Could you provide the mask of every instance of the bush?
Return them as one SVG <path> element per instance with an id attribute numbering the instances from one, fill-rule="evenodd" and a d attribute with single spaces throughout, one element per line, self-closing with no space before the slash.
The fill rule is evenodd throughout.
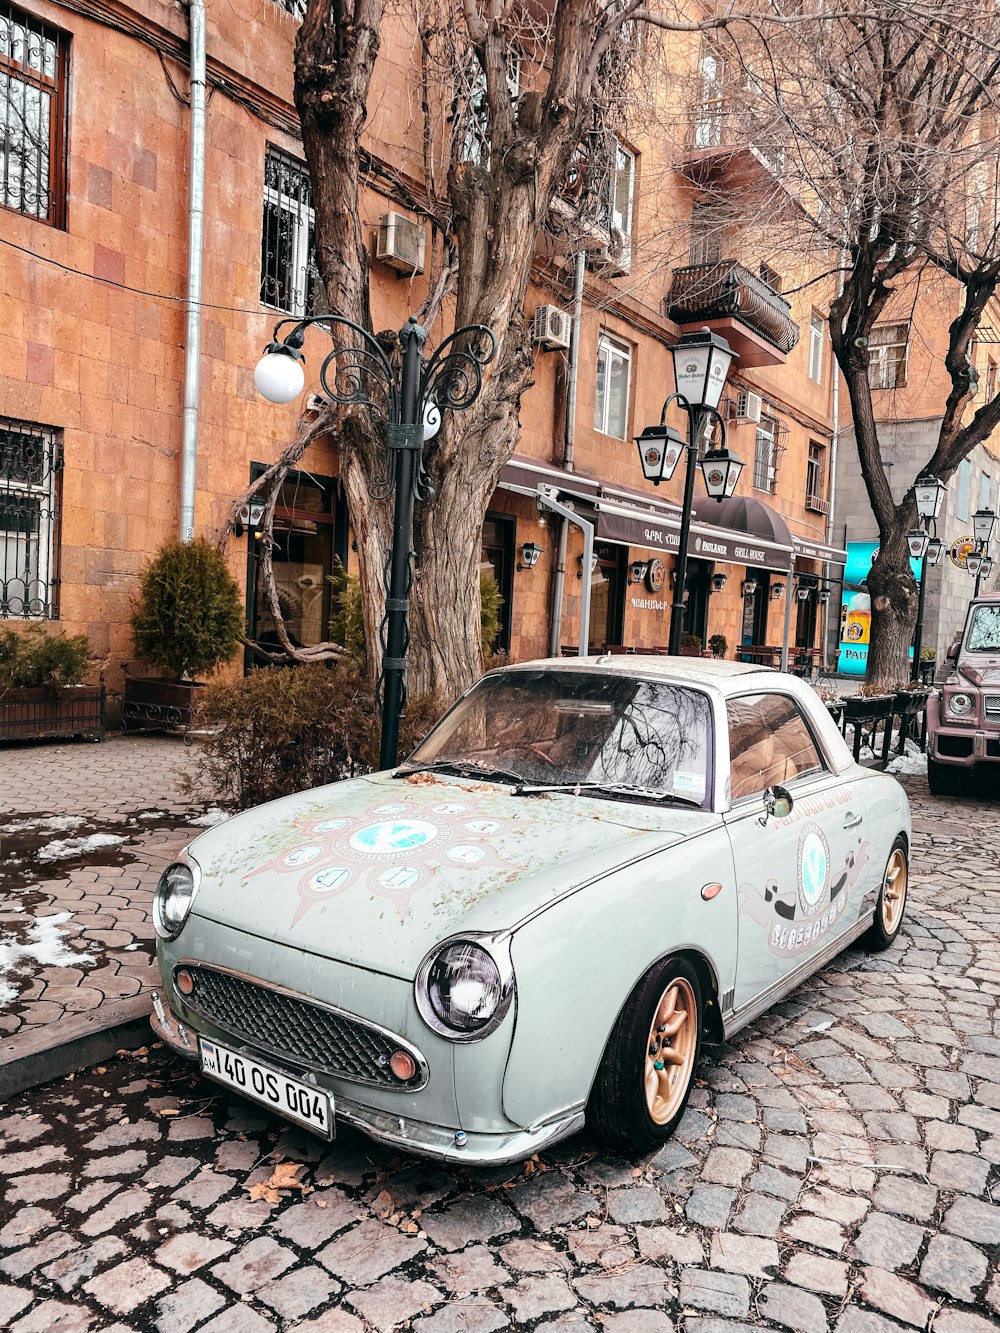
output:
<path id="1" fill-rule="evenodd" d="M 131 621 L 136 654 L 141 660 L 175 680 L 210 673 L 233 656 L 240 645 L 245 629 L 245 613 L 239 588 L 229 572 L 222 554 L 202 537 L 185 543 L 175 539 L 164 544 L 143 574 Z"/>
<path id="2" fill-rule="evenodd" d="M 39 687 L 53 688 L 78 685 L 84 680 L 90 658 L 90 644 L 86 635 L 67 636 L 48 632 L 42 625 L 35 623 L 19 631 L 8 628 L 0 629 L 0 692 L 14 688 Z"/>
<path id="3" fill-rule="evenodd" d="M 681 646 L 686 647 L 703 648 L 703 639 L 699 636 L 693 633 L 683 632 L 680 636 L 680 642 Z"/>
<path id="4" fill-rule="evenodd" d="M 936 659 L 936 649 L 928 647 L 922 649 L 920 655 L 920 662 L 934 662 Z"/>
<path id="5" fill-rule="evenodd" d="M 227 804 L 243 809 L 303 790 L 375 770 L 379 759 L 380 720 L 374 689 L 366 673 L 347 659 L 331 667 L 323 664 L 259 669 L 240 680 L 214 682 L 204 690 L 198 713 L 198 725 L 211 733 L 200 747 L 196 785 L 205 780 Z M 441 713 L 431 699 L 409 700 L 401 724 L 400 755 L 407 755 Z"/>
<path id="6" fill-rule="evenodd" d="M 500 631 L 500 610 L 504 600 L 501 595 L 498 583 L 492 570 L 481 571 L 480 578 L 481 629 L 481 642 L 484 658 L 489 657 L 492 653 Z"/>
<path id="7" fill-rule="evenodd" d="M 344 647 L 347 657 L 362 672 L 366 667 L 367 658 L 364 629 L 363 604 L 359 577 L 348 574 L 340 558 L 334 557 L 334 572 L 330 577 L 333 592 L 334 608 L 331 617 L 331 639 Z"/>
<path id="8" fill-rule="evenodd" d="M 715 634 L 710 637 L 707 644 L 714 658 L 724 658 L 728 649 L 728 641 L 724 635 L 720 634 Z"/>

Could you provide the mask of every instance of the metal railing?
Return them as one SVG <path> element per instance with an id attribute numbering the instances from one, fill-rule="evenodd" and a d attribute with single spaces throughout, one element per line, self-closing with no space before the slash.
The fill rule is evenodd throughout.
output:
<path id="1" fill-rule="evenodd" d="M 724 259 L 714 263 L 695 265 L 674 269 L 671 290 L 664 299 L 665 316 L 679 324 L 688 324 L 695 321 L 733 317 L 785 354 L 789 353 L 799 341 L 799 327 L 792 318 L 790 304 L 749 269 L 736 261 Z"/>

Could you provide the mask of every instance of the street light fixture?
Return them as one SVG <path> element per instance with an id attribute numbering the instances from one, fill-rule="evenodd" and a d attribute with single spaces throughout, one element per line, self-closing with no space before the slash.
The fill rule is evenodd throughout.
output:
<path id="1" fill-rule="evenodd" d="M 924 528 L 907 531 L 907 540 L 910 557 L 918 560 L 923 558 L 926 553 L 930 538 Z"/>
<path id="2" fill-rule="evenodd" d="M 914 494 L 918 516 L 927 519 L 937 519 L 946 490 L 946 485 L 931 474 L 925 474 L 917 478 L 914 487 Z"/>
<path id="3" fill-rule="evenodd" d="M 725 448 L 725 423 L 717 409 L 734 354 L 726 340 L 706 328 L 684 335 L 672 349 L 676 390 L 664 403 L 659 424 L 645 428 L 636 440 L 644 476 L 655 483 L 672 478 L 682 452 L 686 455 L 686 475 L 677 555 L 668 647 L 669 655 L 679 655 L 684 612 L 689 538 L 693 503 L 695 470 L 692 463 L 706 420 L 719 422 L 721 436 L 721 448 L 708 451 L 700 463 L 708 493 L 719 501 L 733 493 L 743 464 Z M 687 440 L 666 424 L 667 409 L 675 401 L 688 415 Z"/>
<path id="4" fill-rule="evenodd" d="M 482 324 L 460 328 L 442 341 L 427 361 L 422 355 L 427 332 L 412 315 L 398 335 L 402 369 L 395 369 L 378 339 L 354 322 L 334 313 L 282 320 L 275 325 L 271 341 L 254 371 L 255 385 L 267 400 L 278 403 L 290 403 L 304 389 L 303 348 L 306 329 L 317 324 L 334 344 L 320 367 L 319 379 L 330 402 L 366 408 L 374 422 L 384 428 L 387 454 L 385 479 L 369 488 L 373 499 L 385 500 L 395 491 L 393 534 L 386 578 L 386 609 L 382 626 L 383 657 L 378 685 L 381 704 L 380 768 L 389 769 L 397 763 L 400 717 L 405 700 L 405 659 L 409 635 L 409 611 L 414 501 L 434 493 L 423 464 L 422 447 L 440 429 L 442 409 L 465 410 L 477 400 L 483 385 L 483 371 L 496 355 L 496 340 L 491 330 Z M 288 325 L 293 325 L 283 338 L 279 332 Z"/>
<path id="5" fill-rule="evenodd" d="M 940 538 L 935 536 L 929 538 L 925 558 L 927 564 L 932 567 L 939 562 L 943 547 L 943 544 Z"/>
<path id="6" fill-rule="evenodd" d="M 997 516 L 990 508 L 982 508 L 973 513 L 973 534 L 977 542 L 982 546 L 987 546 L 992 537 Z"/>
<path id="7" fill-rule="evenodd" d="M 966 558 L 966 565 L 968 573 L 977 578 L 980 576 L 984 560 L 984 556 L 981 552 L 976 550 L 969 553 Z"/>

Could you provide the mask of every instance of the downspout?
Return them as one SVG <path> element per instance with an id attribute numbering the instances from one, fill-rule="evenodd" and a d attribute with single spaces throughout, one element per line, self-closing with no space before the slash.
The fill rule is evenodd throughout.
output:
<path id="1" fill-rule="evenodd" d="M 831 369 L 833 377 L 832 394 L 832 429 L 830 467 L 829 472 L 830 479 L 828 492 L 829 504 L 826 539 L 828 545 L 833 546 L 836 487 L 836 471 L 839 436 L 839 390 L 840 368 L 831 346 Z M 824 605 L 823 643 L 823 658 L 825 664 L 830 646 L 830 622 L 833 600 L 832 595 Z M 842 295 L 844 287 L 844 268 L 846 261 L 846 250 L 841 248 L 840 269 L 838 280 L 838 296 Z M 825 561 L 823 567 L 823 583 L 829 589 L 831 582 L 831 562 Z M 839 607 L 835 613 L 839 623 Z"/>
<path id="2" fill-rule="evenodd" d="M 581 250 L 576 256 L 567 388 L 567 394 L 562 465 L 565 471 L 572 473 L 574 469 L 575 426 L 577 397 L 580 330 L 584 285 L 585 254 Z M 552 593 L 552 608 L 549 652 L 552 657 L 559 656 L 568 536 L 568 523 L 560 518 L 554 581 Z"/>
<path id="3" fill-rule="evenodd" d="M 565 526 L 571 523 L 579 527 L 583 535 L 584 547 L 582 569 L 581 606 L 579 633 L 579 656 L 586 656 L 589 648 L 589 626 L 591 571 L 594 546 L 595 525 L 571 508 L 556 499 L 557 490 L 539 483 L 536 493 L 536 503 L 540 511 L 546 509 L 560 516 Z"/>
<path id="4" fill-rule="evenodd" d="M 195 498 L 198 430 L 203 256 L 206 101 L 206 13 L 204 0 L 188 0 L 190 44 L 190 157 L 188 223 L 188 265 L 183 414 L 180 490 L 179 535 L 182 541 L 191 540 L 194 534 Z"/>

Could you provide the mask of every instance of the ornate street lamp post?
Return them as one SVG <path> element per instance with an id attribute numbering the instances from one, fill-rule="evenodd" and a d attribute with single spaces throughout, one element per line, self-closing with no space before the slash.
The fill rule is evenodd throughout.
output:
<path id="1" fill-rule="evenodd" d="M 936 534 L 936 522 L 946 490 L 945 484 L 930 474 L 919 476 L 914 485 L 914 497 L 918 515 L 923 521 L 923 528 L 907 533 L 909 555 L 922 560 L 918 591 L 918 606 L 911 666 L 911 681 L 918 680 L 920 673 L 927 570 L 929 566 L 937 563 L 941 549 L 941 543 Z M 935 536 L 928 535 L 933 526 Z"/>
<path id="2" fill-rule="evenodd" d="M 697 332 L 684 334 L 677 346 L 671 348 L 677 389 L 664 403 L 659 424 L 646 427 L 636 441 L 645 478 L 658 485 L 661 480 L 670 480 L 683 452 L 686 456 L 686 473 L 669 636 L 668 651 L 673 656 L 679 654 L 684 611 L 689 536 L 693 502 L 695 470 L 690 459 L 695 455 L 706 419 L 719 422 L 722 443 L 720 448 L 709 450 L 699 462 L 708 494 L 719 501 L 733 494 L 743 463 L 725 448 L 725 423 L 717 409 L 734 354 L 726 341 L 706 328 Z M 686 441 L 677 431 L 666 425 L 667 408 L 676 401 L 688 414 L 688 437 Z"/>
<path id="3" fill-rule="evenodd" d="M 405 700 L 405 660 L 408 643 L 414 501 L 428 498 L 433 492 L 421 458 L 423 447 L 440 429 L 442 409 L 464 409 L 472 406 L 482 389 L 483 369 L 495 356 L 496 340 L 491 330 L 481 324 L 461 328 L 444 340 L 428 360 L 423 359 L 426 331 L 412 316 L 397 337 L 402 354 L 400 371 L 393 367 L 378 339 L 342 315 L 324 314 L 298 320 L 280 320 L 254 374 L 257 389 L 271 402 L 289 403 L 301 393 L 305 382 L 302 350 L 306 328 L 318 325 L 334 343 L 318 373 L 324 391 L 332 403 L 363 406 L 385 430 L 388 472 L 384 483 L 368 488 L 374 500 L 396 493 L 391 551 L 387 565 L 385 614 L 382 626 L 383 657 L 378 685 L 381 704 L 380 768 L 389 769 L 397 763 L 400 717 Z M 293 326 L 282 339 L 278 332 L 287 325 Z"/>

